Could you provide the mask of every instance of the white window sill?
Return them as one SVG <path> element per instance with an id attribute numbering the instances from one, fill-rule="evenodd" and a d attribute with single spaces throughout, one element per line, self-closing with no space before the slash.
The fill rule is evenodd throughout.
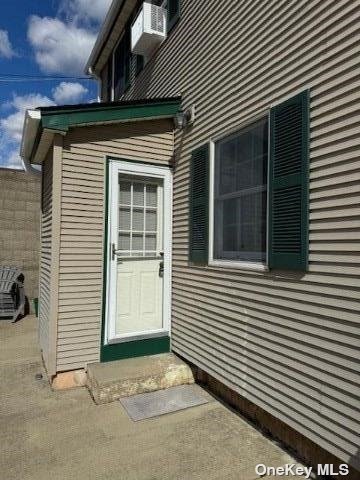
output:
<path id="1" fill-rule="evenodd" d="M 231 269 L 235 269 L 251 271 L 260 271 L 265 272 L 269 271 L 268 266 L 262 263 L 252 262 L 237 261 L 229 260 L 230 261 L 224 260 L 210 260 L 208 264 L 209 266 L 214 267 L 226 268 Z"/>

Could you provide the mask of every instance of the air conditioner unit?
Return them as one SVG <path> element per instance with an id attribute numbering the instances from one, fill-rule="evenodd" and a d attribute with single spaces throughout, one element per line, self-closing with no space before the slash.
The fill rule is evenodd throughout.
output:
<path id="1" fill-rule="evenodd" d="M 166 37 L 166 10 L 159 6 L 145 2 L 132 26 L 131 35 L 131 46 L 132 52 L 139 55 L 148 56 L 157 47 L 163 42 Z"/>

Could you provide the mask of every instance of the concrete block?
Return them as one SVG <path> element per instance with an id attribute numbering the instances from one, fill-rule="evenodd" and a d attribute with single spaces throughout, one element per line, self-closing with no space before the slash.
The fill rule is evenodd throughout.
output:
<path id="1" fill-rule="evenodd" d="M 25 207 L 26 211 L 38 213 L 40 214 L 40 207 L 39 202 L 35 202 L 34 200 L 30 200 L 25 202 Z"/>
<path id="2" fill-rule="evenodd" d="M 18 220 L 24 221 L 26 219 L 26 215 L 27 216 L 25 211 L 23 210 L 19 210 L 14 212 L 14 217 L 17 221 Z"/>
<path id="3" fill-rule="evenodd" d="M 52 381 L 52 388 L 55 390 L 65 390 L 85 386 L 87 378 L 86 374 L 84 370 L 77 370 L 75 371 L 63 372 L 56 375 Z"/>
<path id="4" fill-rule="evenodd" d="M 87 385 L 94 400 L 98 404 L 110 403 L 124 397 L 130 396 L 141 393 L 151 392 L 185 384 L 190 384 L 194 383 L 194 379 L 192 371 L 188 365 L 173 354 L 165 354 L 127 359 L 106 363 L 96 363 L 88 365 L 87 372 Z"/>
<path id="5" fill-rule="evenodd" d="M 26 203 L 22 200 L 12 199 L 4 199 L 3 202 L 3 208 L 12 211 L 21 211 L 25 210 Z"/>

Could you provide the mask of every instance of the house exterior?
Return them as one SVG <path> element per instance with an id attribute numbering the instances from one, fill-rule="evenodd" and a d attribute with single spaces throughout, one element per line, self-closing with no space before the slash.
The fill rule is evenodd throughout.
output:
<path id="1" fill-rule="evenodd" d="M 89 363 L 163 352 L 171 350 L 199 369 L 199 377 L 212 384 L 217 391 L 308 459 L 351 464 L 355 479 L 360 468 L 359 447 L 360 254 L 359 123 L 359 33 L 360 5 L 353 1 L 262 2 L 169 0 L 162 5 L 167 10 L 166 35 L 148 50 L 147 41 L 134 45 L 132 32 L 144 5 L 134 0 L 113 1 L 86 68 L 99 82 L 100 100 L 99 104 L 41 108 L 26 115 L 22 153 L 31 163 L 43 163 L 42 238 L 40 293 L 40 339 L 48 375 L 85 367 Z"/>

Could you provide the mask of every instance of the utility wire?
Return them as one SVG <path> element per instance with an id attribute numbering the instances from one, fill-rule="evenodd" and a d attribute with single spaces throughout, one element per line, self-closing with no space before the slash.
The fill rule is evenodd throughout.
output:
<path id="1" fill-rule="evenodd" d="M 71 80 L 86 81 L 93 80 L 91 77 L 61 76 L 37 75 L 17 74 L 6 74 L 0 73 L 0 82 L 18 82 L 41 81 L 48 81 L 67 80 Z"/>

